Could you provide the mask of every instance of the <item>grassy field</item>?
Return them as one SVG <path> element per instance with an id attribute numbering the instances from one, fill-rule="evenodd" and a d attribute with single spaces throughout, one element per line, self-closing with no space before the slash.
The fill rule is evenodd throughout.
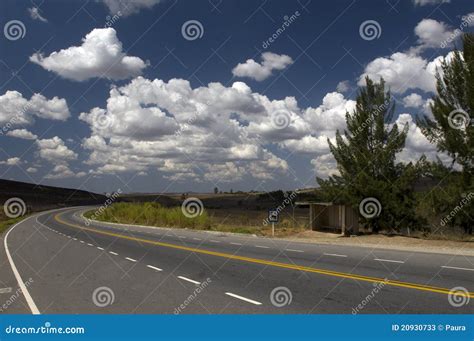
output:
<path id="1" fill-rule="evenodd" d="M 1 234 L 5 231 L 11 226 L 20 221 L 26 218 L 27 218 L 28 215 L 12 219 L 7 217 L 3 215 L 0 215 L 0 234 Z"/>
<path id="2" fill-rule="evenodd" d="M 173 227 L 228 232 L 262 235 L 271 235 L 271 226 L 264 226 L 262 222 L 267 213 L 260 211 L 247 211 L 243 212 L 218 209 L 207 209 L 203 210 L 202 214 L 190 219 L 184 215 L 180 207 L 164 207 L 157 203 L 151 203 L 115 203 L 108 207 L 100 213 L 97 211 L 92 210 L 85 213 L 86 218 L 109 222 L 164 227 Z M 293 226 L 291 219 L 285 218 L 278 225 L 276 232 L 276 236 L 289 236 L 303 231 L 306 227 L 299 225 Z"/>

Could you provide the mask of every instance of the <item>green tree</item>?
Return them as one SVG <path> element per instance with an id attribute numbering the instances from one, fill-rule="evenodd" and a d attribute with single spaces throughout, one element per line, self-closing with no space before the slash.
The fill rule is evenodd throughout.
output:
<path id="1" fill-rule="evenodd" d="M 436 145 L 439 152 L 446 152 L 452 159 L 452 163 L 440 180 L 442 180 L 440 188 L 435 189 L 436 195 L 443 199 L 437 200 L 435 207 L 437 213 L 449 218 L 448 224 L 452 226 L 461 226 L 467 233 L 472 233 L 472 220 L 474 216 L 474 200 L 469 199 L 466 204 L 466 198 L 471 198 L 474 192 L 474 179 L 473 175 L 474 169 L 474 83 L 474 34 L 463 34 L 463 51 L 454 50 L 451 58 L 445 59 L 437 73 L 437 93 L 433 98 L 431 109 L 434 118 L 424 116 L 418 119 L 417 123 L 428 140 Z M 442 164 L 437 164 L 437 169 L 442 168 Z M 453 210 L 457 212 L 451 217 Z M 461 167 L 460 173 L 456 168 Z M 463 210 L 458 209 L 461 205 Z"/>
<path id="2" fill-rule="evenodd" d="M 383 79 L 377 83 L 366 77 L 366 86 L 360 89 L 357 98 L 355 110 L 351 113 L 346 112 L 346 122 L 347 128 L 343 135 L 337 130 L 335 145 L 328 140 L 331 152 L 336 160 L 339 175 L 330 176 L 328 180 L 317 179 L 325 196 L 326 200 L 335 202 L 348 203 L 361 212 L 361 223 L 376 233 L 381 229 L 396 230 L 403 226 L 412 227 L 416 224 L 412 184 L 416 176 L 416 167 L 411 164 L 405 165 L 395 162 L 396 154 L 402 150 L 405 144 L 408 126 L 400 130 L 397 125 L 392 122 L 395 106 L 389 91 L 385 91 L 385 83 Z M 375 198 L 368 200 L 380 205 L 365 206 L 370 212 L 364 211 L 360 205 L 366 198 Z"/>
<path id="3" fill-rule="evenodd" d="M 445 152 L 452 157 L 454 163 L 461 165 L 467 184 L 473 172 L 474 138 L 474 129 L 472 123 L 474 116 L 474 34 L 464 34 L 463 39 L 463 52 L 454 50 L 452 58 L 443 60 L 440 71 L 439 69 L 436 76 L 437 82 L 437 93 L 433 98 L 431 109 L 434 120 L 425 115 L 417 120 L 418 125 L 429 141 L 437 145 L 438 151 Z"/>

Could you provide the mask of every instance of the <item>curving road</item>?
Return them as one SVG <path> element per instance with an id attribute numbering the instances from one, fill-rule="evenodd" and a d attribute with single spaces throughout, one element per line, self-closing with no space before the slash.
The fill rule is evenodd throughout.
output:
<path id="1" fill-rule="evenodd" d="M 197 231 L 97 223 L 86 224 L 80 213 L 88 209 L 83 207 L 51 211 L 30 217 L 11 228 L 4 238 L 5 258 L 0 269 L 0 275 L 6 276 L 6 272 L 24 286 L 24 294 L 8 312 L 43 313 L 162 313 L 168 314 L 291 313 L 303 314 L 334 313 L 474 313 L 474 257 L 317 244 Z M 461 287 L 469 290 L 467 296 L 457 296 L 448 294 L 453 287 Z M 5 300 L 7 296 L 0 291 L 0 299 Z"/>

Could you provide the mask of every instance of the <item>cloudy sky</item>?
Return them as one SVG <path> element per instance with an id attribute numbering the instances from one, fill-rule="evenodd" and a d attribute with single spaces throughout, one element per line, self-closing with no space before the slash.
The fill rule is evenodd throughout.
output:
<path id="1" fill-rule="evenodd" d="M 429 102 L 435 91 L 435 75 L 437 67 L 459 41 L 459 32 L 474 31 L 474 4 L 473 0 L 335 1 L 326 2 L 316 1 L 136 0 L 44 1 L 2 0 L 0 7 L 0 23 L 3 28 L 0 40 L 0 178 L 104 192 L 120 189 L 124 192 L 167 192 L 227 190 L 264 190 L 316 187 L 315 176 L 325 177 L 337 171 L 326 140 L 334 138 L 336 130 L 345 128 L 344 114 L 353 110 L 358 86 L 366 75 L 376 80 L 383 76 L 390 87 L 397 105 L 396 124 L 410 126 L 405 150 L 398 155 L 400 162 L 416 161 L 423 153 L 434 159 L 437 151 L 422 135 L 412 119 L 417 115 L 430 115 Z"/>

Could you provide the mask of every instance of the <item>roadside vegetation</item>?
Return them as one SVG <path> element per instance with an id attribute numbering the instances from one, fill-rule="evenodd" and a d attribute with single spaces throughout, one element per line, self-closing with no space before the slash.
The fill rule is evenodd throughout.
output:
<path id="1" fill-rule="evenodd" d="M 161 206 L 159 203 L 115 203 L 106 208 L 100 213 L 96 213 L 94 217 L 96 220 L 110 222 L 154 226 L 164 226 L 175 227 L 192 228 L 209 229 L 211 226 L 211 221 L 208 215 L 205 211 L 193 218 L 187 217 L 184 215 L 180 207 L 174 207 L 170 208 Z M 85 218 L 92 218 L 94 211 L 90 211 L 85 214 Z"/>
<path id="2" fill-rule="evenodd" d="M 464 34 L 463 39 L 463 51 L 454 50 L 451 58 L 445 58 L 437 72 L 437 93 L 432 99 L 430 106 L 432 115 L 419 117 L 416 121 L 418 127 L 426 138 L 437 147 L 438 152 L 450 157 L 453 161 L 448 165 L 439 160 L 430 163 L 424 155 L 416 162 L 404 163 L 398 162 L 396 156 L 405 147 L 408 125 L 400 127 L 393 123 L 393 114 L 395 110 L 395 102 L 382 79 L 377 84 L 367 77 L 365 86 L 360 88 L 355 109 L 352 113 L 346 113 L 347 129 L 343 132 L 337 132 L 335 144 L 328 140 L 331 152 L 336 160 L 339 173 L 326 180 L 318 179 L 325 201 L 349 204 L 357 210 L 365 198 L 375 199 L 380 205 L 377 214 L 368 216 L 361 215 L 360 222 L 368 230 L 374 233 L 381 231 L 397 232 L 407 228 L 428 233 L 449 233 L 456 229 L 472 236 L 474 209 L 474 34 Z M 424 182 L 430 185 L 423 191 L 416 191 L 416 186 Z"/>
<path id="3" fill-rule="evenodd" d="M 9 227 L 24 219 L 25 219 L 29 216 L 23 216 L 16 218 L 9 218 L 2 214 L 0 214 L 0 234 L 4 233 Z"/>
<path id="4" fill-rule="evenodd" d="M 181 207 L 166 207 L 154 202 L 135 203 L 117 202 L 102 210 L 100 214 L 93 210 L 89 211 L 83 215 L 87 218 L 107 222 L 162 227 L 170 227 L 194 229 L 259 235 L 260 236 L 271 235 L 271 226 L 263 226 L 262 222 L 268 212 L 265 211 L 257 213 L 253 211 L 248 214 L 237 214 L 227 210 L 224 212 L 218 209 L 204 209 L 201 214 L 193 218 L 185 216 Z M 276 231 L 278 236 L 288 236 L 305 230 L 305 226 L 292 224 L 291 217 L 283 218 Z"/>

